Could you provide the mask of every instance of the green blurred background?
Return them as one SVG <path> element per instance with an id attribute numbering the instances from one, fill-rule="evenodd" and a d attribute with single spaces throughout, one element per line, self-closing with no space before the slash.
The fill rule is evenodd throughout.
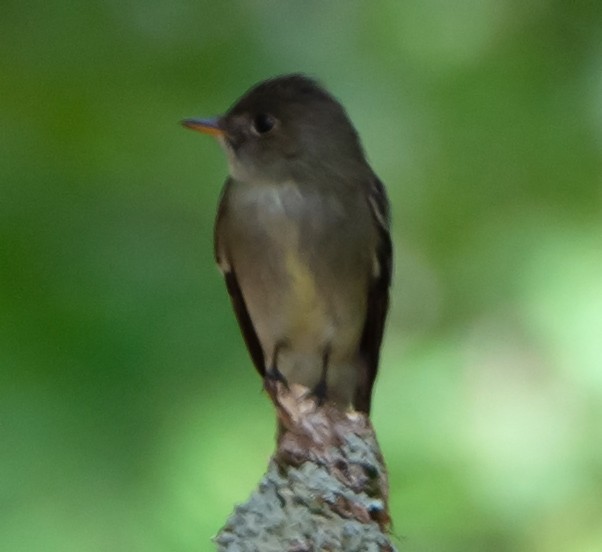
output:
<path id="1" fill-rule="evenodd" d="M 387 185 L 393 207 L 396 260 L 392 308 L 372 415 L 390 469 L 392 513 L 400 549 L 415 552 L 593 552 L 602 550 L 602 13 L 597 2 L 526 0 L 267 2 L 132 0 L 29 2 L 2 1 L 0 28 L 0 550 L 8 552 L 200 551 L 213 549 L 209 542 L 237 502 L 244 501 L 260 478 L 273 448 L 273 413 L 245 351 L 212 256 L 212 223 L 226 164 L 216 143 L 177 126 L 182 117 L 220 113 L 258 79 L 301 70 L 319 78 L 343 101 L 360 132 L 372 164 Z"/>

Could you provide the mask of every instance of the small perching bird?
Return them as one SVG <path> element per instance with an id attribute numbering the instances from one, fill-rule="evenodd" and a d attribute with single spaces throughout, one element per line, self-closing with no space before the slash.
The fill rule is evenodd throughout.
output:
<path id="1" fill-rule="evenodd" d="M 298 73 L 263 81 L 251 89 L 223 116 L 212 119 L 186 119 L 183 125 L 217 137 L 227 156 L 230 175 L 224 186 L 215 227 L 215 253 L 252 360 L 268 387 L 279 380 L 285 387 L 296 383 L 308 389 L 319 403 L 329 402 L 341 410 L 351 409 L 369 413 L 372 387 L 377 373 L 381 343 L 388 306 L 392 256 L 389 228 L 389 207 L 384 187 L 368 164 L 357 133 L 340 103 L 315 81 Z"/>

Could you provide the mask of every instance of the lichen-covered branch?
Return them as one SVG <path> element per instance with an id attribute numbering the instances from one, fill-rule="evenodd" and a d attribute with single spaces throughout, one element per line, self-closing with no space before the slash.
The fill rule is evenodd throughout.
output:
<path id="1" fill-rule="evenodd" d="M 342 412 L 329 405 L 319 406 L 300 388 L 288 389 L 278 385 L 269 392 L 276 406 L 280 425 L 277 449 L 259 486 L 246 503 L 237 507 L 215 539 L 219 552 L 316 552 L 320 551 L 371 552 L 395 552 L 388 533 L 389 521 L 387 502 L 387 474 L 373 429 L 367 416 L 356 412 Z"/>

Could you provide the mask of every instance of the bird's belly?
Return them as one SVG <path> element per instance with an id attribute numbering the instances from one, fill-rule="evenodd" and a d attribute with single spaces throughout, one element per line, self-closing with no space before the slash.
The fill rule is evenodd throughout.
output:
<path id="1" fill-rule="evenodd" d="M 358 376 L 358 349 L 365 316 L 364 296 L 360 293 L 351 293 L 343 287 L 339 288 L 317 278 L 295 251 L 279 251 L 278 262 L 259 261 L 255 266 L 255 271 L 241 281 L 241 286 L 248 310 L 262 347 L 268 368 L 276 368 L 290 384 L 296 383 L 312 389 L 319 384 L 327 366 L 328 381 L 344 382 L 330 387 L 332 394 L 331 399 L 347 404 L 351 401 Z"/>
<path id="2" fill-rule="evenodd" d="M 353 217 L 337 217 L 332 213 L 316 217 L 316 213 L 306 211 L 299 216 L 293 216 L 277 203 L 264 204 L 253 203 L 238 206 L 237 215 L 229 220 L 227 252 L 238 279 L 247 309 L 263 350 L 267 369 L 275 365 L 290 383 L 298 383 L 310 388 L 317 386 L 327 362 L 329 378 L 349 380 L 349 389 L 353 388 L 358 367 L 358 350 L 365 319 L 368 281 L 372 268 L 370 244 L 365 235 L 356 231 L 357 224 Z M 353 246 L 349 247 L 346 240 L 350 240 Z"/>
<path id="3" fill-rule="evenodd" d="M 318 272 L 312 269 L 312 263 L 300 249 L 274 241 L 265 245 L 263 252 L 256 251 L 253 258 L 243 254 L 236 264 L 238 277 L 248 311 L 267 355 L 270 348 L 281 342 L 287 342 L 289 347 L 301 351 L 322 350 L 327 347 L 334 349 L 333 353 L 342 353 L 354 340 L 361 328 L 365 312 L 365 290 L 351 282 L 345 283 L 345 274 L 339 274 L 335 267 L 324 267 Z"/>

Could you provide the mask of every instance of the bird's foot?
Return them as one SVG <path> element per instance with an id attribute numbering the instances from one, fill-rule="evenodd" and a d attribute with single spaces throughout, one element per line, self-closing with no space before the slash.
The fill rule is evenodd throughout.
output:
<path id="1" fill-rule="evenodd" d="M 330 345 L 328 345 L 323 352 L 322 361 L 322 367 L 320 380 L 318 382 L 311 392 L 312 397 L 313 396 L 318 407 L 323 406 L 327 399 L 328 390 L 327 377 L 330 354 Z"/>
<path id="2" fill-rule="evenodd" d="M 269 392 L 273 392 L 279 383 L 281 385 L 285 388 L 283 389 L 289 390 L 289 385 L 287 380 L 283 374 L 279 371 L 277 367 L 274 366 L 266 370 L 264 378 L 264 385 L 265 389 Z"/>
<path id="3" fill-rule="evenodd" d="M 327 384 L 325 379 L 321 379 L 315 387 L 311 391 L 306 394 L 312 397 L 315 401 L 317 406 L 319 407 L 323 406 L 327 399 Z"/>

